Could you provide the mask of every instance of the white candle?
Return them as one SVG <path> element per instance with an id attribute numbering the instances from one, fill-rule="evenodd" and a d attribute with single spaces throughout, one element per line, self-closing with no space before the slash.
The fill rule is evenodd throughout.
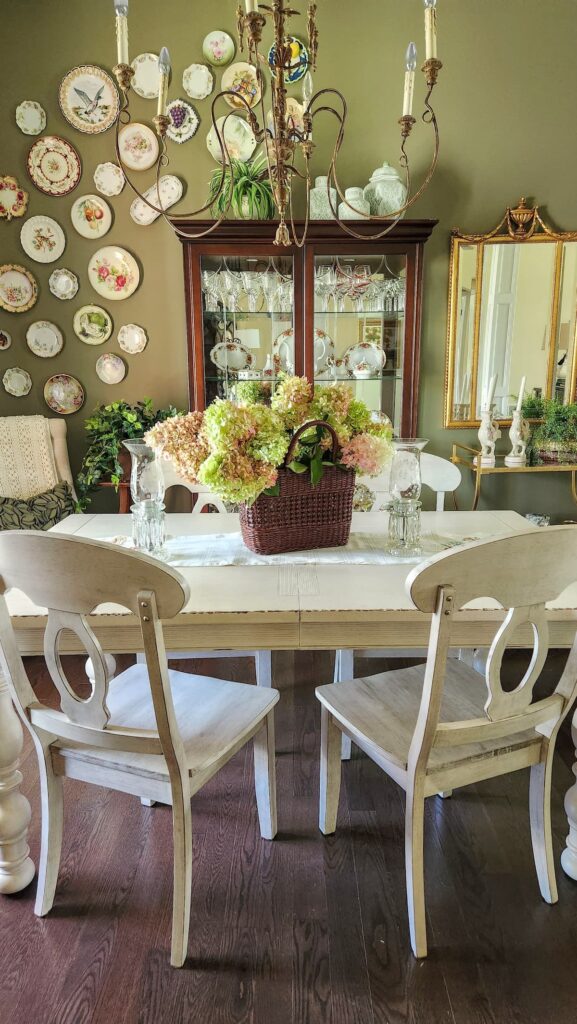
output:
<path id="1" fill-rule="evenodd" d="M 436 0 L 424 0 L 425 12 L 425 36 L 426 60 L 437 58 L 437 43 L 436 20 Z"/>
<path id="2" fill-rule="evenodd" d="M 518 398 L 517 402 L 516 411 L 520 412 L 524 395 L 526 380 L 526 376 L 523 376 L 520 385 Z"/>
<path id="3" fill-rule="evenodd" d="M 416 63 L 417 59 L 417 51 L 414 42 L 410 42 L 407 48 L 405 60 L 405 65 L 406 69 L 405 73 L 403 103 L 403 116 L 411 116 L 412 112 Z"/>
<path id="4" fill-rule="evenodd" d="M 171 68 L 169 52 L 166 47 L 162 47 L 159 57 L 159 91 L 157 113 L 159 115 L 164 115 L 166 107 L 169 80 Z"/>
<path id="5" fill-rule="evenodd" d="M 128 64 L 128 0 L 114 0 L 114 6 L 116 18 L 117 59 L 118 64 Z"/>
<path id="6" fill-rule="evenodd" d="M 246 13 L 256 12 L 258 9 L 258 0 L 245 0 Z"/>
<path id="7" fill-rule="evenodd" d="M 489 386 L 489 392 L 487 400 L 485 407 L 490 410 L 492 408 L 494 396 L 497 380 L 497 373 L 491 379 Z"/>

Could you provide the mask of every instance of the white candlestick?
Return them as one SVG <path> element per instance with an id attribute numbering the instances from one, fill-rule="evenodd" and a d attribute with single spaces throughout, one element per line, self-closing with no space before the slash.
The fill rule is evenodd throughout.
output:
<path id="1" fill-rule="evenodd" d="M 169 80 L 171 67 L 169 53 L 166 47 L 162 47 L 159 57 L 159 89 L 157 115 L 164 115 L 166 108 Z"/>
<path id="2" fill-rule="evenodd" d="M 258 9 L 258 0 L 245 0 L 246 13 L 256 12 Z"/>
<path id="3" fill-rule="evenodd" d="M 490 409 L 492 408 L 494 395 L 496 387 L 497 379 L 497 373 L 491 379 L 489 386 L 489 391 L 485 408 Z"/>
<path id="4" fill-rule="evenodd" d="M 128 0 L 114 0 L 114 5 L 116 17 L 117 60 L 118 64 L 128 64 Z"/>
<path id="5" fill-rule="evenodd" d="M 417 58 L 417 52 L 414 42 L 410 42 L 406 51 L 405 64 L 406 69 L 404 83 L 403 108 L 402 116 L 411 116 L 413 103 L 415 73 Z"/>
<path id="6" fill-rule="evenodd" d="M 425 4 L 425 47 L 427 60 L 437 58 L 437 43 L 436 20 L 436 0 L 424 0 Z"/>
<path id="7" fill-rule="evenodd" d="M 520 412 L 524 395 L 526 379 L 526 376 L 522 376 L 517 403 L 516 411 Z"/>

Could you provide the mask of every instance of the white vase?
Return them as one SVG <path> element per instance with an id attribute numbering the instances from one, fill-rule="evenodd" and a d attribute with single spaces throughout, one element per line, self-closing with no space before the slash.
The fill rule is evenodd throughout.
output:
<path id="1" fill-rule="evenodd" d="M 370 208 L 369 203 L 364 197 L 362 188 L 356 187 L 350 187 L 345 190 L 345 198 L 348 202 L 341 202 L 338 209 L 338 215 L 341 220 L 356 219 L 370 215 Z"/>
<path id="2" fill-rule="evenodd" d="M 397 211 L 405 203 L 407 194 L 406 187 L 395 169 L 386 162 L 374 171 L 368 183 L 363 190 L 364 198 L 369 202 L 371 215 L 386 216 Z"/>
<path id="3" fill-rule="evenodd" d="M 330 203 L 327 191 L 328 176 L 318 176 L 315 180 L 315 186 L 310 190 L 309 199 L 310 218 L 313 220 L 335 219 L 335 213 L 332 211 L 337 211 L 337 191 L 333 188 L 330 189 Z"/>

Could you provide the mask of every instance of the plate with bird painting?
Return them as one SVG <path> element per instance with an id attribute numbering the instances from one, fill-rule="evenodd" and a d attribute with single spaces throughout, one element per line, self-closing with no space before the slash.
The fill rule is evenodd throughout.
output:
<path id="1" fill-rule="evenodd" d="M 59 104 L 65 118 L 76 130 L 90 134 L 96 134 L 111 128 L 116 121 L 119 109 L 119 99 L 116 87 L 111 77 L 98 66 L 84 65 L 72 69 L 62 80 L 59 91 Z"/>

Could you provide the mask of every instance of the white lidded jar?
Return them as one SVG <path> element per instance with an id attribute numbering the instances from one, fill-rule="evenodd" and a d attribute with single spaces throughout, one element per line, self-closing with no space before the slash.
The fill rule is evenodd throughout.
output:
<path id="1" fill-rule="evenodd" d="M 328 176 L 318 176 L 315 180 L 315 186 L 310 190 L 309 199 L 310 218 L 314 220 L 335 219 L 335 212 L 337 209 L 337 191 L 333 188 L 330 189 L 330 201 L 327 192 Z"/>
<path id="2" fill-rule="evenodd" d="M 370 215 L 370 208 L 369 203 L 364 197 L 362 188 L 358 187 L 350 187 L 345 190 L 345 202 L 341 202 L 338 209 L 338 215 L 341 220 L 356 219 Z"/>
<path id="3" fill-rule="evenodd" d="M 364 198 L 369 202 L 371 215 L 386 216 L 395 212 L 404 205 L 407 195 L 406 187 L 395 168 L 386 162 L 372 173 L 368 184 L 364 188 Z"/>

